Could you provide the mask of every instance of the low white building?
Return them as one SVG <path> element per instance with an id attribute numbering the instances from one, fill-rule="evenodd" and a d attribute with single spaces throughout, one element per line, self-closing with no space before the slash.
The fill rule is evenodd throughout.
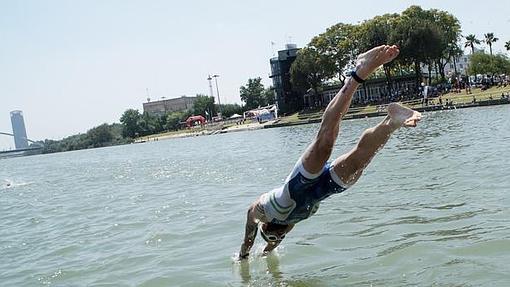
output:
<path id="1" fill-rule="evenodd" d="M 446 64 L 444 68 L 444 72 L 445 76 L 449 77 L 454 75 L 454 74 L 456 70 L 458 74 L 463 75 L 467 75 L 470 62 L 469 55 L 462 55 L 456 58 L 455 57 L 455 61 L 451 60 L 450 63 Z M 421 64 L 421 69 L 422 73 L 424 76 L 428 76 L 429 68 L 427 64 Z M 436 76 L 436 70 L 433 66 L 431 72 L 432 79 Z"/>
<path id="2" fill-rule="evenodd" d="M 461 74 L 462 75 L 467 75 L 470 61 L 468 55 L 463 55 L 457 58 L 456 58 L 455 62 L 457 73 Z M 452 63 L 448 63 L 445 67 L 445 74 L 446 76 L 450 76 L 454 74 L 455 72 L 455 67 L 453 61 Z"/>
<path id="3" fill-rule="evenodd" d="M 388 88 L 387 80 L 385 77 L 366 80 L 365 84 L 359 85 L 353 96 L 352 103 L 364 105 L 363 104 L 388 101 L 394 97 L 407 96 L 411 96 L 416 93 L 417 85 L 414 75 L 409 75 L 405 76 L 394 76 L 392 79 L 392 95 Z M 322 98 L 324 101 L 323 106 L 327 105 L 339 91 L 342 85 L 334 85 L 325 87 L 322 92 Z M 305 94 L 303 98 L 305 107 L 312 107 L 315 105 L 311 101 L 311 96 Z"/>

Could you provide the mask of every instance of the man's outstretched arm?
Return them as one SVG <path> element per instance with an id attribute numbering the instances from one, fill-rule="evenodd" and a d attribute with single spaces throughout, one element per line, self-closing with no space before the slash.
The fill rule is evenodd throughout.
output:
<path id="1" fill-rule="evenodd" d="M 245 234 L 244 241 L 241 247 L 239 254 L 239 259 L 243 259 L 247 258 L 252 247 L 257 233 L 257 228 L 258 224 L 257 220 L 255 216 L 255 204 L 252 204 L 249 209 L 247 213 L 246 225 L 245 230 Z"/>

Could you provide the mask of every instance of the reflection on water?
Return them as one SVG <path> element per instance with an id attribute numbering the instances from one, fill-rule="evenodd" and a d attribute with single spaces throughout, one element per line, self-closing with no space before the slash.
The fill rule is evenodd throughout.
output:
<path id="1" fill-rule="evenodd" d="M 279 283 L 283 277 L 281 272 L 279 268 L 279 261 L 278 256 L 277 256 L 273 254 L 269 254 L 269 255 L 265 257 L 267 264 L 267 268 L 268 272 L 272 275 L 273 278 L 275 283 Z"/>
<path id="2" fill-rule="evenodd" d="M 239 262 L 239 267 L 240 275 L 242 279 L 242 282 L 246 284 L 250 282 L 252 277 L 251 278 L 250 269 L 249 260 L 243 260 Z"/>
<path id="3" fill-rule="evenodd" d="M 297 225 L 275 253 L 264 257 L 254 251 L 249 261 L 231 262 L 230 255 L 238 250 L 242 241 L 246 209 L 256 197 L 282 183 L 297 159 L 317 132 L 318 124 L 156 142 L 58 154 L 0 160 L 0 275 L 4 286 L 372 286 L 508 286 L 508 263 L 510 259 L 510 216 L 508 191 L 510 187 L 508 140 L 510 136 L 509 106 L 427 113 L 417 129 L 400 129 L 377 156 L 356 185 L 342 194 L 328 198 L 315 216 Z M 338 156 L 352 148 L 364 129 L 376 125 L 381 117 L 343 122 L 333 156 Z"/>
<path id="4" fill-rule="evenodd" d="M 251 275 L 250 261 L 261 261 L 256 263 L 262 263 L 266 266 L 257 266 L 253 269 L 265 268 L 265 274 L 270 276 L 270 278 L 264 278 L 258 280 L 264 281 L 268 280 L 279 287 L 281 282 L 282 284 L 283 274 L 280 270 L 280 264 L 279 259 L 277 254 L 273 253 L 266 256 L 256 255 L 256 258 L 251 258 L 244 260 L 240 261 L 234 260 L 233 267 L 238 269 L 238 271 L 243 283 L 247 284 L 256 282 Z M 260 272 L 260 270 L 254 270 L 256 273 Z"/>

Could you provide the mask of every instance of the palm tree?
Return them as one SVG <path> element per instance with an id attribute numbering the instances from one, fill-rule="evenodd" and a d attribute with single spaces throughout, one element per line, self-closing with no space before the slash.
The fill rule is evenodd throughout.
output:
<path id="1" fill-rule="evenodd" d="M 488 46 L 489 44 L 490 51 L 491 56 L 492 54 L 492 43 L 493 43 L 499 40 L 498 38 L 494 37 L 494 33 L 488 33 L 484 35 L 485 37 L 485 42 Z"/>
<path id="2" fill-rule="evenodd" d="M 505 49 L 506 47 L 507 51 L 510 51 L 510 41 L 507 41 L 505 44 Z"/>
<path id="3" fill-rule="evenodd" d="M 464 48 L 470 47 L 472 51 L 472 54 L 474 54 L 474 46 L 475 44 L 479 44 L 481 43 L 480 40 L 478 40 L 474 34 L 470 34 L 464 38 L 466 39 L 466 40 Z"/>

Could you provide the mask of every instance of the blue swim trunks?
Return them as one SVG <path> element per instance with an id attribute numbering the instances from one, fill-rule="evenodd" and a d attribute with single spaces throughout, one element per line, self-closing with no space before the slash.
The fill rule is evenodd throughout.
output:
<path id="1" fill-rule="evenodd" d="M 341 180 L 334 171 L 330 163 L 326 163 L 322 171 L 316 174 L 312 174 L 305 170 L 300 158 L 291 173 L 287 178 L 284 185 L 269 192 L 262 195 L 260 201 L 267 219 L 270 222 L 278 224 L 294 224 L 309 217 L 318 211 L 320 202 L 333 194 L 345 191 L 349 186 L 341 181 Z"/>

